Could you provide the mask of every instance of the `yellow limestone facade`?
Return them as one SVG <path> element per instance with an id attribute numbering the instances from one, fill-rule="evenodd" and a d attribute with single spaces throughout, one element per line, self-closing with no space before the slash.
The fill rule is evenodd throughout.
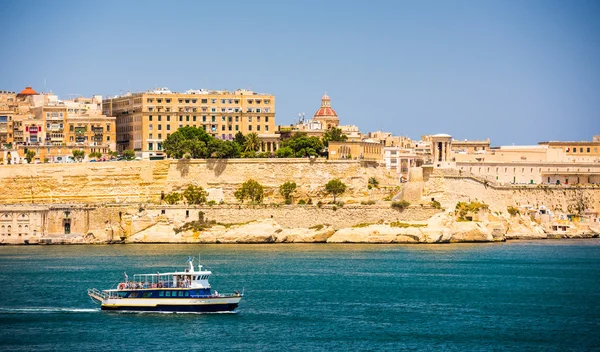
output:
<path id="1" fill-rule="evenodd" d="M 237 132 L 241 132 L 245 135 L 249 133 L 266 134 L 269 138 L 275 131 L 275 97 L 270 94 L 257 93 L 244 89 L 239 89 L 233 92 L 210 90 L 189 90 L 182 93 L 173 92 L 164 88 L 110 98 L 103 100 L 103 110 L 105 114 L 117 117 L 117 142 L 119 152 L 128 149 L 162 155 L 162 142 L 180 127 L 191 126 L 202 128 L 214 137 L 228 140 L 233 139 Z"/>

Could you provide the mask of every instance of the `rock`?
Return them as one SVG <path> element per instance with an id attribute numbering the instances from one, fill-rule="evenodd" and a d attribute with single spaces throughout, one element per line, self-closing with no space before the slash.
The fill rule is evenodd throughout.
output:
<path id="1" fill-rule="evenodd" d="M 449 242 L 453 243 L 456 242 L 490 242 L 494 240 L 493 236 L 491 234 L 485 226 L 480 222 L 453 222 L 451 229 L 452 236 Z"/>

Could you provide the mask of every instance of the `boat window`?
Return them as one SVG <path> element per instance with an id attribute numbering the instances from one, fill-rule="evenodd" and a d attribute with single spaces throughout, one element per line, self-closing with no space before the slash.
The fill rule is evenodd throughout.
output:
<path id="1" fill-rule="evenodd" d="M 142 298 L 148 298 L 152 296 L 152 292 L 145 292 L 142 294 Z"/>
<path id="2" fill-rule="evenodd" d="M 183 291 L 179 291 L 179 297 L 183 297 L 184 296 L 184 292 Z"/>
<path id="3" fill-rule="evenodd" d="M 160 297 L 164 297 L 164 291 L 160 291 L 159 294 Z"/>
<path id="4" fill-rule="evenodd" d="M 171 294 L 172 297 L 177 297 L 177 292 L 176 291 L 172 291 Z"/>
<path id="5" fill-rule="evenodd" d="M 166 291 L 166 297 L 170 297 L 171 295 L 170 296 L 170 291 Z"/>
<path id="6" fill-rule="evenodd" d="M 185 297 L 189 297 L 189 291 L 186 291 L 185 293 Z"/>

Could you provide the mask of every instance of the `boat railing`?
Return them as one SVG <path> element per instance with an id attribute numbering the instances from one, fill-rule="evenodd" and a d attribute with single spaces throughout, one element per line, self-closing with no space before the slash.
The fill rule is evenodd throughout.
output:
<path id="1" fill-rule="evenodd" d="M 219 294 L 203 295 L 190 295 L 191 298 L 224 298 L 239 297 L 243 296 L 242 294 L 238 293 L 217 293 Z"/>
<path id="2" fill-rule="evenodd" d="M 88 294 L 90 297 L 99 301 L 101 301 L 105 300 L 109 298 L 109 294 L 105 292 L 99 290 L 95 288 L 92 288 L 88 289 Z"/>

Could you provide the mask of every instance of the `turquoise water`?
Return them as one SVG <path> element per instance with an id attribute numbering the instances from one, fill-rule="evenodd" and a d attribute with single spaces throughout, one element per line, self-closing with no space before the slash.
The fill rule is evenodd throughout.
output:
<path id="1" fill-rule="evenodd" d="M 600 348 L 600 240 L 588 240 L 515 242 L 492 244 L 418 245 L 172 245 L 44 246 L 0 247 L 0 350 L 143 351 L 155 350 L 218 351 L 227 350 L 276 351 L 339 350 L 492 351 L 515 350 L 545 351 L 592 350 Z M 188 255 L 198 256 L 213 271 L 212 286 L 222 293 L 244 288 L 246 295 L 236 314 L 178 314 L 101 312 L 86 295 L 87 287 L 109 288 L 122 279 L 123 274 L 164 272 L 185 267 Z"/>

